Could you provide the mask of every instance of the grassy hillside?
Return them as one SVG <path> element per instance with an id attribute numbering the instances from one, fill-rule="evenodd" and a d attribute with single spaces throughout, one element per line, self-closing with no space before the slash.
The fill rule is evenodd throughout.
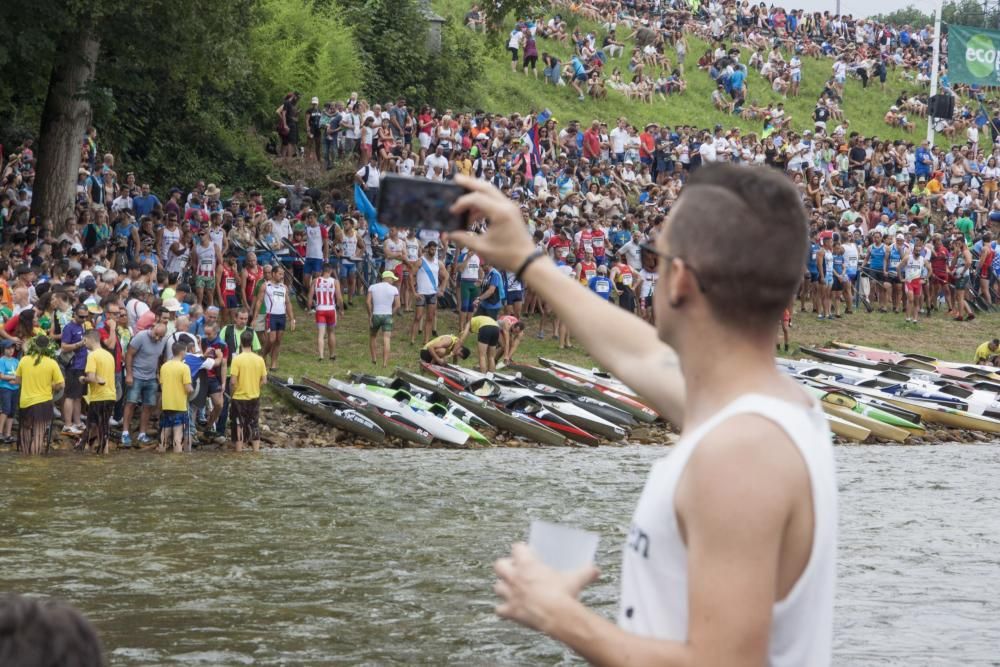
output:
<path id="1" fill-rule="evenodd" d="M 738 126 L 745 131 L 761 131 L 762 123 L 748 122 L 715 110 L 710 97 L 714 87 L 707 73 L 697 69 L 696 61 L 709 46 L 704 41 L 688 35 L 689 51 L 685 65 L 686 90 L 681 96 L 670 96 L 665 103 L 657 97 L 653 104 L 627 100 L 620 92 L 608 89 L 608 99 L 579 101 L 570 86 L 556 88 L 532 77 L 512 73 L 505 39 L 497 40 L 479 34 L 478 38 L 486 55 L 486 71 L 477 97 L 481 108 L 495 112 L 510 113 L 549 108 L 562 123 L 574 118 L 586 123 L 593 119 L 610 120 L 623 115 L 638 125 L 654 121 L 667 125 L 690 124 L 707 128 L 719 122 L 726 127 Z M 917 85 L 904 80 L 898 73 L 890 71 L 885 92 L 881 92 L 876 81 L 863 90 L 859 80 L 849 79 L 842 108 L 853 129 L 867 136 L 918 141 L 925 136 L 926 124 L 918 122 L 913 134 L 890 127 L 883 122 L 884 115 L 901 90 L 913 90 Z M 787 112 L 793 117 L 793 127 L 799 131 L 812 128 L 811 114 L 824 83 L 831 75 L 832 60 L 805 58 L 803 64 L 803 77 L 799 97 L 785 100 L 771 90 L 769 83 L 754 70 L 749 72 L 747 101 L 762 105 L 784 101 Z M 464 0 L 435 0 L 435 10 L 460 22 L 471 3 Z M 572 54 L 571 45 L 550 40 L 538 39 L 538 50 L 557 54 L 564 63 Z M 570 14 L 567 19 L 571 27 L 578 25 L 585 30 L 594 30 L 600 39 L 604 34 L 603 27 Z M 605 69 L 608 74 L 617 66 L 626 74 L 631 43 L 627 43 L 625 55 L 610 60 Z M 626 37 L 625 30 L 619 29 L 619 39 Z M 744 52 L 743 63 L 749 59 L 749 52 Z M 512 28 L 513 20 L 506 27 Z"/>

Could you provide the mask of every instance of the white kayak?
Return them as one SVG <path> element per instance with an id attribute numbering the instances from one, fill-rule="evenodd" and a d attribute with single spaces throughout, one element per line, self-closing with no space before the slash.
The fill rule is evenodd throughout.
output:
<path id="1" fill-rule="evenodd" d="M 372 392 L 364 386 L 340 381 L 331 377 L 328 382 L 328 386 L 342 393 L 361 398 L 381 409 L 397 412 L 430 433 L 434 438 L 447 442 L 463 446 L 469 439 L 469 435 L 449 425 L 443 420 L 427 411 L 421 410 L 400 402 L 388 396 Z"/>

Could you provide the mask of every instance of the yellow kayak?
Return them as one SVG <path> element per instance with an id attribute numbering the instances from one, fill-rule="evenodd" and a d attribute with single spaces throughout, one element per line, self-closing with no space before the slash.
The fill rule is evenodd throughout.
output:
<path id="1" fill-rule="evenodd" d="M 852 441 L 863 442 L 869 437 L 871 431 L 865 427 L 832 414 L 827 413 L 827 418 L 831 431 L 838 436 L 845 438 Z"/>
<path id="2" fill-rule="evenodd" d="M 822 400 L 822 406 L 827 415 L 835 416 L 868 430 L 873 436 L 898 442 L 905 442 L 911 435 L 909 431 L 877 420 L 855 412 L 847 407 Z"/>

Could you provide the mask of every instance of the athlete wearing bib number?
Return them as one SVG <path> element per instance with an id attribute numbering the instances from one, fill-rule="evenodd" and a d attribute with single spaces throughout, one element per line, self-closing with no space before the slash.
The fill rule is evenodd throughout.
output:
<path id="1" fill-rule="evenodd" d="M 324 360 L 326 344 L 329 343 L 329 357 L 331 361 L 336 360 L 336 344 L 335 329 L 337 322 L 337 307 L 342 301 L 339 282 L 333 275 L 333 266 L 329 263 L 324 263 L 321 275 L 313 280 L 310 285 L 307 300 L 307 307 L 315 307 L 315 319 L 318 330 L 318 354 L 320 362 Z"/>
<path id="2" fill-rule="evenodd" d="M 277 365 L 281 342 L 286 326 L 295 331 L 295 320 L 290 291 L 284 280 L 284 269 L 280 264 L 272 269 L 270 280 L 266 282 L 260 291 L 255 304 L 256 308 L 263 308 L 268 345 L 264 356 L 270 355 L 270 371 L 277 370 Z"/>
<path id="3" fill-rule="evenodd" d="M 216 245 L 212 242 L 208 232 L 203 229 L 199 234 L 199 243 L 195 246 L 192 259 L 195 264 L 195 287 L 196 299 L 199 304 L 210 306 L 215 304 L 215 298 L 218 293 L 221 300 L 221 290 L 218 289 L 217 280 L 222 262 L 221 253 Z"/>

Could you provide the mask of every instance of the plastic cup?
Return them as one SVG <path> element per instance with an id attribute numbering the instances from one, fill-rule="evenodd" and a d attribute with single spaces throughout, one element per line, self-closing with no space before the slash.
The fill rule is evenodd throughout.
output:
<path id="1" fill-rule="evenodd" d="M 572 571 L 594 562 L 599 540 L 598 534 L 570 526 L 557 524 L 534 519 L 530 524 L 528 544 L 545 564 L 559 571 Z"/>

